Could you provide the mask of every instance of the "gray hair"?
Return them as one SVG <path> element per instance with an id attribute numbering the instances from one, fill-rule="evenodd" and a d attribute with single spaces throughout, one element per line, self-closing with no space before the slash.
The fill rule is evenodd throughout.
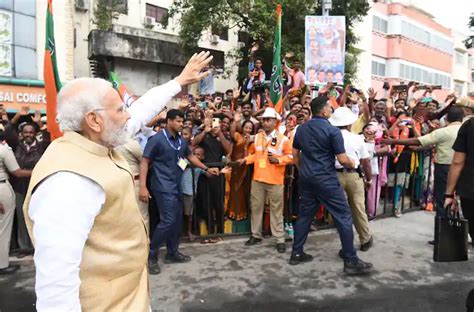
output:
<path id="1" fill-rule="evenodd" d="M 62 131 L 82 131 L 82 121 L 87 113 L 95 110 L 103 108 L 103 99 L 112 86 L 110 82 L 100 78 L 79 78 L 71 81 L 62 87 L 57 97 L 57 119 Z"/>

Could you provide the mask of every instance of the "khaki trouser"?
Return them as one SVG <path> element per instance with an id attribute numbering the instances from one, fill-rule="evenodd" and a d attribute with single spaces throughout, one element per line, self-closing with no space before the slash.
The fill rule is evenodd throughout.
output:
<path id="1" fill-rule="evenodd" d="M 141 215 L 145 223 L 147 232 L 149 233 L 149 226 L 150 228 L 149 222 L 149 218 L 148 203 L 145 203 L 139 200 L 139 194 L 140 186 L 138 182 L 139 181 L 136 181 L 135 186 L 135 192 L 136 198 Z"/>
<path id="2" fill-rule="evenodd" d="M 261 230 L 262 232 L 263 211 L 264 213 L 265 198 L 268 198 L 270 205 L 270 223 L 272 236 L 276 238 L 277 243 L 285 243 L 283 219 L 283 199 L 284 185 L 274 185 L 252 180 L 251 189 L 251 222 L 252 236 L 261 239 L 262 237 Z"/>
<path id="3" fill-rule="evenodd" d="M 337 172 L 338 178 L 346 194 L 347 199 L 350 207 L 352 211 L 353 222 L 357 232 L 359 235 L 359 240 L 361 244 L 363 244 L 369 241 L 371 236 L 369 228 L 367 215 L 365 209 L 365 193 L 363 180 L 357 172 Z"/>
<path id="4" fill-rule="evenodd" d="M 5 183 L 0 183 L 0 201 L 3 205 L 5 212 L 4 214 L 0 214 L 0 270 L 9 266 L 9 252 L 13 221 L 15 212 L 15 194 L 11 186 L 8 181 Z"/>

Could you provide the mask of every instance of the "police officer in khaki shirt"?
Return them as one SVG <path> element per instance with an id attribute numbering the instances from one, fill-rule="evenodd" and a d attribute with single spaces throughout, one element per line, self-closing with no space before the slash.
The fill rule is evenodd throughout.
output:
<path id="1" fill-rule="evenodd" d="M 31 176 L 31 171 L 20 169 L 12 150 L 5 142 L 4 130 L 4 126 L 0 123 L 0 275 L 10 274 L 15 272 L 18 268 L 18 266 L 9 266 L 9 251 L 11 235 L 12 231 L 13 219 L 15 211 L 15 194 L 8 180 L 10 174 L 16 177 L 27 177 Z"/>
<path id="2" fill-rule="evenodd" d="M 135 186 L 135 192 L 140 212 L 144 220 L 148 232 L 149 230 L 149 219 L 148 204 L 143 202 L 139 200 L 139 192 L 140 186 L 139 181 L 140 167 L 139 169 L 140 163 L 143 157 L 143 151 L 137 138 L 131 138 L 123 145 L 117 148 L 117 151 L 122 155 L 129 165 L 131 171 L 134 176 Z"/>

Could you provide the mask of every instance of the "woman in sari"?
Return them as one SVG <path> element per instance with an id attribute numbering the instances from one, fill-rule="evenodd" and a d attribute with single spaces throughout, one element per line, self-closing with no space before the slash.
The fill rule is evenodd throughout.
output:
<path id="1" fill-rule="evenodd" d="M 230 184 L 230 195 L 227 213 L 228 217 L 238 221 L 246 219 L 249 208 L 246 194 L 249 194 L 250 190 L 250 184 L 251 178 L 249 174 L 248 166 L 232 166 L 232 172 Z M 254 125 L 250 120 L 244 121 L 241 127 L 240 126 L 240 113 L 236 113 L 230 132 L 231 137 L 234 143 L 231 157 L 231 161 L 235 161 L 243 158 L 254 151 Z M 240 127 L 241 132 L 236 131 Z"/>

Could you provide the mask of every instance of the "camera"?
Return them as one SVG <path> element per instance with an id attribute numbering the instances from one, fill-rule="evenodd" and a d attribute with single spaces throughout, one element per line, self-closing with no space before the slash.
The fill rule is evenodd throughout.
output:
<path id="1" fill-rule="evenodd" d="M 251 91 L 257 93 L 263 93 L 265 92 L 265 88 L 264 84 L 260 81 L 256 81 L 253 85 Z"/>

